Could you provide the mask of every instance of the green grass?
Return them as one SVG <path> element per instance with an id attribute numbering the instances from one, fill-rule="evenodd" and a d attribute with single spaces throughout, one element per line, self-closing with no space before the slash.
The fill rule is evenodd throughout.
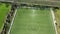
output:
<path id="1" fill-rule="evenodd" d="M 56 34 L 55 31 L 53 23 L 52 18 L 50 11 L 50 9 L 48 8 L 41 10 L 43 9 L 38 9 L 28 8 L 30 9 L 26 8 L 21 8 L 19 9 L 18 9 L 14 22 L 13 26 L 12 27 L 11 34 Z"/>
<path id="2" fill-rule="evenodd" d="M 0 3 L 0 32 L 2 30 L 4 23 L 4 21 L 9 11 L 10 7 L 11 6 L 6 7 L 6 4 L 2 3 L 1 5 Z"/>

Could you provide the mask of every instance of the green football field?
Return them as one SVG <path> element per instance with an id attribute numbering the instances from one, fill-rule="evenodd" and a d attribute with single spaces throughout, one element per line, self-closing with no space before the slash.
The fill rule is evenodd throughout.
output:
<path id="1" fill-rule="evenodd" d="M 42 8 L 44 9 L 39 9 L 35 8 L 37 9 L 31 8 L 19 8 L 17 11 L 17 13 L 15 18 L 14 23 L 11 30 L 10 34 L 56 34 L 53 23 L 51 13 L 49 8 L 44 8 L 46 9 Z"/>
<path id="2" fill-rule="evenodd" d="M 0 3 L 0 31 L 1 31 L 5 22 L 4 21 L 9 11 L 10 7 L 11 6 L 6 7 L 6 4 L 2 3 Z"/>

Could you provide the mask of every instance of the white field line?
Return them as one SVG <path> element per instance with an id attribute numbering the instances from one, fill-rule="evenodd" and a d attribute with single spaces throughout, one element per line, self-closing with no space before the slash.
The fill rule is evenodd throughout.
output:
<path id="1" fill-rule="evenodd" d="M 53 20 L 54 24 L 53 22 L 55 28 L 56 34 L 58 34 L 56 26 L 55 22 L 56 23 L 54 12 L 52 8 L 50 8 L 50 9 L 52 16 Z"/>
<path id="2" fill-rule="evenodd" d="M 10 27 L 10 28 L 7 34 L 10 34 L 11 29 L 14 22 L 15 17 L 17 12 L 17 8 L 16 10 L 13 17 Z"/>

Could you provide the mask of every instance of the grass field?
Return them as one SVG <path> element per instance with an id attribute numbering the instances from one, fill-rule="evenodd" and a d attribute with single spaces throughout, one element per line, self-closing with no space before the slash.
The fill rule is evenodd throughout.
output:
<path id="1" fill-rule="evenodd" d="M 22 8 L 18 9 L 14 22 L 14 23 L 11 30 L 10 34 L 56 34 L 55 31 L 52 19 L 51 13 L 49 8 L 41 9 L 37 9 L 31 8 L 27 9 L 29 8 Z"/>
<path id="2" fill-rule="evenodd" d="M 0 32 L 2 29 L 4 24 L 4 20 L 5 20 L 7 14 L 8 14 L 10 7 L 11 6 L 6 7 L 6 4 L 2 3 L 0 3 Z"/>
<path id="3" fill-rule="evenodd" d="M 58 26 L 57 24 L 58 29 L 57 27 L 58 30 L 58 33 L 60 34 L 60 9 L 56 9 L 55 11 L 55 15 Z"/>

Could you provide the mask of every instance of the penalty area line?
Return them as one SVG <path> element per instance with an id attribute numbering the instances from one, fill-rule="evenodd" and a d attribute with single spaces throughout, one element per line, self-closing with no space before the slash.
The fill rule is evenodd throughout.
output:
<path id="1" fill-rule="evenodd" d="M 11 23 L 9 30 L 7 34 L 10 34 L 11 29 L 14 22 L 15 17 L 17 12 L 17 9 L 16 9 L 12 20 Z"/>
<path id="2" fill-rule="evenodd" d="M 51 14 L 52 14 L 53 22 L 55 29 L 56 34 L 58 34 L 57 29 L 55 24 L 56 22 L 54 12 L 52 8 L 50 8 Z"/>

